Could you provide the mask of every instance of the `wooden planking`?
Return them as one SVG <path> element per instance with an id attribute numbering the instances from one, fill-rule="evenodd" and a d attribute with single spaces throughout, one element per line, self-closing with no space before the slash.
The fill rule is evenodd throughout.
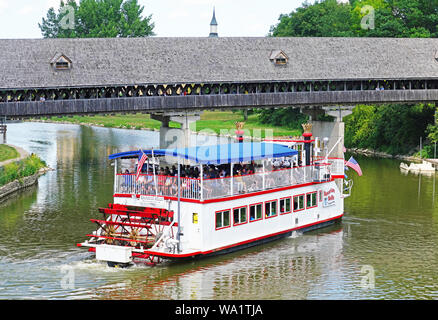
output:
<path id="1" fill-rule="evenodd" d="M 185 96 L 163 96 L 89 99 L 34 101 L 0 103 L 0 116 L 5 116 L 9 118 L 92 114 L 131 113 L 143 112 L 147 113 L 169 111 L 190 111 L 207 109 L 214 110 L 237 108 L 255 107 L 270 108 L 275 107 L 328 105 L 370 103 L 400 103 L 433 102 L 438 100 L 438 89 L 431 89 L 427 90 L 398 90 L 376 91 L 372 90 L 362 91 L 338 91 L 304 92 L 270 93 L 236 94 L 203 95 Z"/>

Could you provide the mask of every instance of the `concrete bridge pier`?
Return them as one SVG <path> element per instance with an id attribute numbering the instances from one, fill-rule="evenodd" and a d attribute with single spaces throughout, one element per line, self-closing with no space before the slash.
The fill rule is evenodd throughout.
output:
<path id="1" fill-rule="evenodd" d="M 329 157 L 339 158 L 343 158 L 343 154 L 344 138 L 345 127 L 344 122 L 338 121 L 334 122 L 320 121 L 310 121 L 313 125 L 312 132 L 314 137 L 319 137 L 323 142 L 325 138 L 328 138 L 328 144 L 324 145 L 324 149 L 322 151 L 322 155 L 326 156 L 326 152 L 330 152 Z M 339 139 L 342 140 L 335 146 Z"/>
<path id="2" fill-rule="evenodd" d="M 345 131 L 345 123 L 342 121 L 344 117 L 352 113 L 353 107 L 343 107 L 339 106 L 337 107 L 320 107 L 302 110 L 303 113 L 310 116 L 310 121 L 312 124 L 312 132 L 314 137 L 319 137 L 323 142 L 324 138 L 329 138 L 328 143 L 321 152 L 325 157 L 326 151 L 331 152 L 328 157 L 343 158 L 344 137 Z M 316 120 L 318 116 L 324 114 L 330 115 L 336 119 L 333 122 Z M 337 145 L 338 140 L 340 140 Z"/>
<path id="3" fill-rule="evenodd" d="M 343 107 L 340 106 L 336 107 L 320 107 L 312 109 L 303 110 L 303 113 L 310 115 L 310 121 L 312 124 L 312 133 L 314 137 L 318 137 L 322 141 L 328 137 L 328 141 L 327 145 L 321 144 L 321 155 L 325 157 L 329 151 L 329 158 L 344 158 L 343 147 L 344 149 L 345 123 L 342 121 L 344 117 L 352 113 L 353 106 L 349 107 Z M 335 118 L 333 122 L 327 121 L 316 121 L 318 115 L 326 114 Z M 336 179 L 336 183 L 341 193 L 343 189 L 343 180 Z"/>
<path id="4" fill-rule="evenodd" d="M 164 149 L 167 148 L 185 148 L 191 146 L 191 135 L 190 124 L 200 120 L 200 116 L 201 112 L 191 113 L 175 113 L 167 113 L 151 114 L 151 118 L 159 121 L 162 123 L 160 129 L 160 148 Z M 176 122 L 181 124 L 181 128 L 173 128 L 169 127 L 170 121 Z"/>
<path id="5" fill-rule="evenodd" d="M 3 142 L 1 143 L 6 144 L 7 140 L 6 137 L 7 129 L 7 125 L 2 123 L 0 123 L 0 136 L 3 136 Z"/>

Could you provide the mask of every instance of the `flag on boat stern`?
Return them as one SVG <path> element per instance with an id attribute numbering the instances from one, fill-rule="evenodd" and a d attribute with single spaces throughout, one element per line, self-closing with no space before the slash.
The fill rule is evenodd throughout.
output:
<path id="1" fill-rule="evenodd" d="M 138 163 L 136 175 L 136 180 L 140 179 L 139 178 L 139 176 L 141 172 L 143 165 L 148 158 L 146 154 L 144 153 L 142 153 L 142 155 Z"/>
<path id="2" fill-rule="evenodd" d="M 345 164 L 346 166 L 351 168 L 357 172 L 360 177 L 362 175 L 362 171 L 359 164 L 358 163 L 353 157 L 349 157 L 351 158 L 347 161 L 345 161 Z"/>

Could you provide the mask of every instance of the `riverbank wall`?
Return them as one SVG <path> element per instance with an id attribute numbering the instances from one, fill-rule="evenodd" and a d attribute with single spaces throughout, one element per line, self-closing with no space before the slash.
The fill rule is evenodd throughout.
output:
<path id="1" fill-rule="evenodd" d="M 45 168 L 40 168 L 36 174 L 29 176 L 17 179 L 6 184 L 0 187 L 0 201 L 6 197 L 20 190 L 30 187 L 34 185 L 38 182 L 38 178 L 42 175 L 46 173 L 47 171 L 52 170 L 48 167 L 43 167 Z M 19 147 L 12 145 L 7 145 L 11 147 L 18 151 L 19 157 L 14 159 L 10 159 L 2 162 L 0 162 L 0 167 L 5 166 L 13 162 L 18 162 L 23 160 L 27 158 L 30 154 L 25 150 Z"/>
<path id="2" fill-rule="evenodd" d="M 351 148 L 350 148 L 346 151 L 354 154 L 358 154 L 363 155 L 369 157 L 385 158 L 396 159 L 406 161 L 417 162 L 421 162 L 422 160 L 421 158 L 413 156 L 403 155 L 393 155 L 383 152 L 381 152 L 369 149 Z"/>
<path id="3" fill-rule="evenodd" d="M 38 178 L 45 173 L 51 169 L 47 168 L 42 168 L 34 175 L 15 180 L 1 187 L 0 188 L 0 201 L 4 198 L 16 192 L 34 185 L 38 182 Z"/>

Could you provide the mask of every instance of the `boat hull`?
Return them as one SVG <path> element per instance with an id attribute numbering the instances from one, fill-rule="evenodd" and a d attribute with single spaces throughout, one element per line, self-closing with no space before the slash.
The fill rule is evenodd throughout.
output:
<path id="1" fill-rule="evenodd" d="M 177 261 L 193 259 L 201 259 L 231 253 L 275 241 L 291 236 L 293 232 L 298 231 L 303 233 L 327 227 L 341 222 L 343 215 L 326 221 L 322 221 L 314 224 L 301 227 L 275 234 L 260 238 L 247 241 L 241 244 L 237 244 L 229 247 L 216 249 L 209 252 L 194 253 L 193 255 L 183 255 L 163 256 L 161 257 L 173 261 Z"/>
<path id="2" fill-rule="evenodd" d="M 343 197 L 334 179 L 327 182 L 311 183 L 280 188 L 257 193 L 244 193 L 236 196 L 208 201 L 183 201 L 179 203 L 171 199 L 136 197 L 123 197 L 115 196 L 114 203 L 110 208 L 99 210 L 111 220 L 92 220 L 100 225 L 119 225 L 119 234 L 110 235 L 111 231 L 108 226 L 101 228 L 99 233 L 88 235 L 95 241 L 80 244 L 80 246 L 88 246 L 96 255 L 97 260 L 119 263 L 148 261 L 144 263 L 156 264 L 161 259 L 172 260 L 195 259 L 233 252 L 290 236 L 295 231 L 306 232 L 333 224 L 341 219 L 344 211 Z M 132 238 L 130 234 L 121 234 L 120 230 L 140 228 L 140 237 Z M 127 247 L 131 254 L 125 252 L 123 257 L 129 256 L 129 258 L 119 259 L 119 251 L 113 248 L 116 244 Z M 99 249 L 107 239 L 111 241 L 105 248 Z M 152 247 L 149 239 L 153 239 Z M 177 215 L 180 206 L 180 216 Z M 175 238 L 179 232 L 180 238 Z"/>

